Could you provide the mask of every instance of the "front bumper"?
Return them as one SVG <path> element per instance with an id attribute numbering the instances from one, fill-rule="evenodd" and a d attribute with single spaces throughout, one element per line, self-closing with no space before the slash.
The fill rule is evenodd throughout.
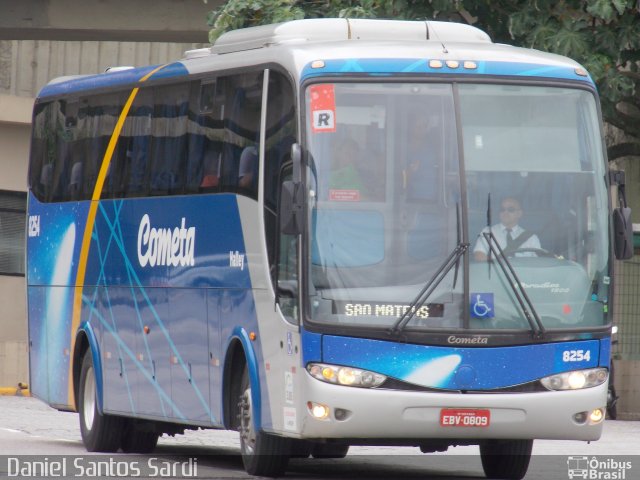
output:
<path id="1" fill-rule="evenodd" d="M 606 403 L 607 384 L 581 390 L 526 393 L 500 393 L 490 394 L 421 392 L 347 387 L 329 384 L 319 381 L 306 374 L 304 404 L 301 409 L 302 418 L 300 435 L 305 438 L 389 439 L 389 444 L 393 444 L 394 440 L 423 439 L 532 439 L 597 440 L 602 434 L 603 422 L 594 425 L 587 423 L 579 424 L 573 418 L 574 414 L 604 407 Z M 444 408 L 459 408 L 488 409 L 490 413 L 490 424 L 486 427 L 453 427 L 440 425 L 440 411 Z M 306 407 L 308 401 L 325 405 L 330 408 L 330 415 L 324 420 L 315 419 Z M 344 409 L 347 413 L 346 418 L 338 420 L 335 415 L 336 409 Z"/>

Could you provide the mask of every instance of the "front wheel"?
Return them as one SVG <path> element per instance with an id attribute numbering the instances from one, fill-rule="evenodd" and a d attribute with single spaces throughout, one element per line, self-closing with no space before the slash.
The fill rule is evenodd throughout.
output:
<path id="1" fill-rule="evenodd" d="M 606 409 L 607 417 L 612 420 L 617 420 L 617 405 L 618 397 L 616 394 L 615 388 L 611 383 L 608 388 L 607 397 L 607 402 Z"/>
<path id="2" fill-rule="evenodd" d="M 123 422 L 122 418 L 101 414 L 97 407 L 95 373 L 91 351 L 87 350 L 83 358 L 80 377 L 78 409 L 79 413 L 81 436 L 88 452 L 115 452 L 120 448 Z"/>
<path id="3" fill-rule="evenodd" d="M 480 445 L 480 454 L 484 472 L 487 477 L 493 479 L 518 480 L 522 479 L 526 474 L 530 461 L 533 443 L 533 440 L 492 440 Z"/>
<path id="4" fill-rule="evenodd" d="M 248 370 L 246 365 L 242 377 L 241 390 L 238 406 L 238 413 L 241 454 L 245 469 L 249 474 L 259 476 L 276 477 L 283 474 L 288 463 L 290 450 L 288 439 L 261 432 L 254 424 L 254 408 L 252 403 L 251 388 Z"/>

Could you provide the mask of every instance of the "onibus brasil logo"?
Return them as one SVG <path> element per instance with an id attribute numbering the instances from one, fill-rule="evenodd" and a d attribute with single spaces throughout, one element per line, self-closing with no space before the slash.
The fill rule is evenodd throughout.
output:
<path id="1" fill-rule="evenodd" d="M 579 478 L 593 480 L 627 480 L 627 471 L 632 469 L 632 463 L 629 461 L 624 461 L 611 458 L 602 459 L 594 456 L 590 458 L 587 456 L 569 456 L 567 460 L 568 475 L 569 479 Z"/>

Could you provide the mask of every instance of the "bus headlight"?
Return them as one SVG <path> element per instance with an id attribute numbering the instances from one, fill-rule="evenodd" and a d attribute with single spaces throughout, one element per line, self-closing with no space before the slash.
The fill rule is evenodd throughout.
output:
<path id="1" fill-rule="evenodd" d="M 544 387 L 550 390 L 572 390 L 588 388 L 597 386 L 607 381 L 608 377 L 608 370 L 605 368 L 594 368 L 592 369 L 578 370 L 554 375 L 543 378 L 540 381 Z"/>
<path id="2" fill-rule="evenodd" d="M 377 373 L 355 368 L 316 363 L 312 363 L 307 366 L 307 371 L 315 378 L 322 381 L 333 384 L 357 387 L 371 388 L 379 386 L 385 381 L 387 377 Z"/>

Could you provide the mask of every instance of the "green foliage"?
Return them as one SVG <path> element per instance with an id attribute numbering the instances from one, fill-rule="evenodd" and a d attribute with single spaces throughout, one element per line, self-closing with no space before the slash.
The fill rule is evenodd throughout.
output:
<path id="1" fill-rule="evenodd" d="M 504 5 L 509 19 L 509 38 L 501 38 L 497 40 L 560 54 L 573 58 L 587 69 L 598 87 L 601 98 L 604 120 L 624 131 L 629 141 L 628 145 L 637 145 L 627 149 L 609 149 L 611 160 L 640 150 L 640 115 L 621 114 L 639 109 L 631 108 L 640 104 L 640 77 L 633 75 L 640 67 L 640 5 L 634 0 L 539 0 L 532 2 L 523 0 L 503 1 L 494 2 Z M 479 18 L 478 27 L 484 28 L 493 24 L 494 18 Z"/>
<path id="2" fill-rule="evenodd" d="M 224 32 L 250 26 L 281 22 L 305 18 L 305 11 L 296 4 L 300 3 L 294 0 L 271 0 L 267 1 L 251 0 L 233 0 L 226 3 L 216 10 L 209 13 L 208 23 L 212 28 L 209 34 L 209 39 L 212 43 Z"/>
<path id="3" fill-rule="evenodd" d="M 304 18 L 340 17 L 345 18 L 381 18 L 423 20 L 429 19 L 463 21 L 485 30 L 495 41 L 532 48 L 568 56 L 585 66 L 598 86 L 605 121 L 623 130 L 628 137 L 624 147 L 609 148 L 610 159 L 640 152 L 640 2 L 635 0 L 363 0 L 230 0 L 209 15 L 210 37 L 211 42 L 227 30 Z"/>

